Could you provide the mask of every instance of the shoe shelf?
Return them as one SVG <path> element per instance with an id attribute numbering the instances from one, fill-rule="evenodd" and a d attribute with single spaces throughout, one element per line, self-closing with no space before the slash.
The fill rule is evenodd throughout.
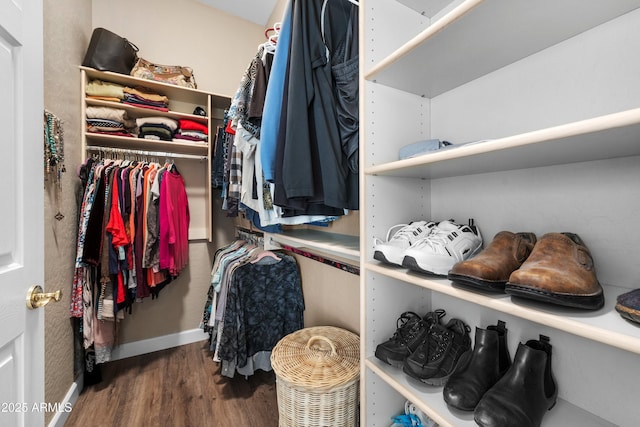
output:
<path id="1" fill-rule="evenodd" d="M 474 426 L 473 414 L 452 411 L 443 400 L 441 388 L 420 383 L 374 357 L 375 346 L 390 337 L 398 315 L 409 310 L 421 314 L 439 307 L 467 322 L 473 330 L 502 318 L 509 323 L 511 345 L 545 333 L 554 347 L 554 371 L 559 387 L 558 404 L 544 415 L 543 426 L 603 425 L 636 425 L 640 412 L 634 403 L 640 356 L 640 327 L 622 318 L 615 310 L 617 296 L 638 286 L 640 255 L 637 250 L 640 195 L 638 188 L 640 149 L 640 62 L 634 54 L 639 45 L 640 0 L 601 1 L 559 0 L 526 1 L 460 0 L 368 0 L 360 9 L 362 47 L 360 103 L 361 178 L 361 315 L 362 369 L 361 418 L 367 427 L 387 426 L 408 399 L 440 425 Z M 373 261 L 373 237 L 382 237 L 393 224 L 452 218 L 462 222 L 472 217 L 482 232 L 485 248 L 497 231 L 533 231 L 539 238 L 548 232 L 574 232 L 584 238 L 594 256 L 605 295 L 605 306 L 597 311 L 580 310 L 458 286 L 445 278 L 425 275 Z M 397 160 L 400 147 L 429 138 L 445 139 L 455 146 L 408 159 Z"/>
<path id="2" fill-rule="evenodd" d="M 435 387 L 426 385 L 403 374 L 402 369 L 393 367 L 384 363 L 374 357 L 370 357 L 365 360 L 364 365 L 365 370 L 377 377 L 406 399 L 414 403 L 419 409 L 442 427 L 450 426 L 455 427 L 478 426 L 473 419 L 473 412 L 460 411 L 449 407 L 445 402 L 442 395 L 442 387 Z M 556 405 L 544 416 L 542 426 L 579 426 L 583 427 L 592 426 L 612 426 L 614 425 L 562 399 L 558 399 Z M 375 396 L 367 404 L 376 405 Z"/>
<path id="3" fill-rule="evenodd" d="M 637 138 L 640 133 L 640 108 L 629 110 L 502 138 L 452 147 L 412 158 L 366 167 L 365 175 L 376 175 L 433 179 L 481 173 L 556 165 L 638 155 L 640 154 L 640 145 Z"/>
<path id="4" fill-rule="evenodd" d="M 363 77 L 367 80 L 429 98 L 434 97 L 560 42 L 639 7 L 639 0 L 618 0 L 614 2 L 573 0 L 515 1 L 467 0 L 458 5 L 392 53 L 371 67 Z"/>
<path id="5" fill-rule="evenodd" d="M 312 229 L 292 229 L 287 230 L 282 233 L 265 233 L 264 238 L 265 249 L 276 249 L 281 247 L 281 245 L 285 245 L 297 248 L 304 248 L 314 252 L 318 252 L 329 255 L 340 257 L 358 263 L 360 258 L 359 237 L 336 233 L 320 231 Z"/>
<path id="6" fill-rule="evenodd" d="M 605 294 L 605 305 L 602 309 L 595 311 L 586 311 L 555 306 L 521 298 L 515 298 L 503 293 L 484 292 L 468 290 L 462 287 L 454 285 L 447 278 L 436 278 L 402 269 L 373 262 L 365 263 L 364 268 L 368 271 L 463 300 L 497 311 L 544 325 L 575 335 L 638 354 L 640 354 L 640 328 L 624 320 L 615 310 L 616 296 L 629 290 L 618 286 L 608 285 L 603 286 Z"/>

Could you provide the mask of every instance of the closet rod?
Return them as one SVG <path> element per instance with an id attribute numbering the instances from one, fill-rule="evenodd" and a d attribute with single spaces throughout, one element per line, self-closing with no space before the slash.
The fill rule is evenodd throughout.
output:
<path id="1" fill-rule="evenodd" d="M 236 226 L 236 231 L 239 233 L 244 233 L 257 236 L 259 237 L 263 237 L 264 235 L 265 234 L 261 231 L 254 230 L 250 229 L 240 226 Z"/>
<path id="2" fill-rule="evenodd" d="M 264 247 L 264 236 L 263 232 L 255 231 L 238 226 L 236 226 L 236 233 L 239 238 L 250 241 L 254 242 L 260 246 Z"/>
<path id="3" fill-rule="evenodd" d="M 283 244 L 279 243 L 280 247 L 285 250 L 292 252 L 310 259 L 320 262 L 324 264 L 344 271 L 356 275 L 360 275 L 360 268 L 357 266 L 328 258 L 298 248 Z"/>
<path id="4" fill-rule="evenodd" d="M 87 146 L 86 149 L 88 151 L 101 152 L 107 153 L 140 155 L 145 156 L 166 157 L 187 159 L 206 160 L 207 158 L 206 156 L 202 156 L 167 152 L 151 151 L 130 149 L 126 149 L 111 147 L 91 146 Z"/>
<path id="5" fill-rule="evenodd" d="M 336 260 L 288 245 L 279 242 L 278 244 L 279 248 L 305 257 L 332 267 L 336 268 L 355 275 L 360 275 L 360 268 L 357 266 Z M 239 238 L 242 238 L 246 240 L 252 240 L 251 237 L 256 237 L 264 242 L 263 239 L 264 233 L 261 231 L 255 231 L 240 226 L 236 226 L 236 232 Z M 262 245 L 264 248 L 264 243 Z"/>

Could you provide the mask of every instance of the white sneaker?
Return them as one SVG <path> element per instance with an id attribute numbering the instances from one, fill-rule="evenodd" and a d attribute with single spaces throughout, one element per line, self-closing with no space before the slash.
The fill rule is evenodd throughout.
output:
<path id="1" fill-rule="evenodd" d="M 414 244 L 429 235 L 433 229 L 435 229 L 436 223 L 429 221 L 416 221 L 409 224 L 399 224 L 392 227 L 388 230 L 386 241 L 374 237 L 374 259 L 391 264 L 402 265 L 404 257 L 404 252 Z"/>
<path id="2" fill-rule="evenodd" d="M 427 237 L 413 244 L 411 248 L 407 249 L 402 264 L 406 268 L 423 273 L 442 275 L 446 275 L 455 263 L 468 259 L 480 251 L 482 246 L 482 236 L 471 218 L 469 225 L 463 224 L 456 224 L 448 220 L 440 222 Z"/>

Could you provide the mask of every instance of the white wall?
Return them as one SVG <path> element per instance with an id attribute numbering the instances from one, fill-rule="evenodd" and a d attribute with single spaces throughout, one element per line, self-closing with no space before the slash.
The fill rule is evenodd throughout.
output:
<path id="1" fill-rule="evenodd" d="M 46 342 L 45 397 L 46 402 L 62 402 L 74 381 L 72 331 L 69 320 L 69 293 L 73 276 L 77 222 L 76 192 L 80 184 L 74 171 L 81 160 L 79 139 L 81 123 L 80 108 L 81 99 L 78 68 L 84 57 L 94 27 L 104 27 L 136 43 L 140 49 L 140 56 L 159 63 L 187 65 L 194 68 L 200 89 L 228 96 L 235 94 L 241 77 L 264 37 L 263 27 L 206 6 L 195 0 L 156 0 L 152 2 L 143 0 L 44 0 L 44 25 L 45 107 L 62 118 L 65 130 L 66 172 L 63 177 L 59 201 L 54 185 L 45 185 L 45 289 L 63 289 L 63 301 L 47 306 L 45 338 Z M 233 238 L 233 225 L 214 229 L 214 244 L 195 242 L 189 247 L 192 256 L 188 274 L 165 290 L 160 299 L 141 304 L 121 327 L 119 343 L 133 342 L 192 329 L 197 326 L 204 304 L 213 250 Z M 309 325 L 334 324 L 357 332 L 359 315 L 356 277 L 337 270 L 330 272 L 330 280 L 317 282 L 330 267 L 299 257 L 307 307 L 304 321 Z M 334 224 L 332 231 L 345 232 L 357 229 L 357 213 Z M 267 26 L 281 20 L 284 9 L 289 0 L 279 0 Z M 226 221 L 217 198 L 213 207 L 216 224 Z M 53 219 L 59 208 L 65 218 L 60 221 Z M 50 422 L 54 414 L 47 413 L 46 422 Z M 144 328 L 131 328 L 136 324 L 144 324 Z"/>
<path id="2" fill-rule="evenodd" d="M 264 41 L 264 31 L 263 27 L 213 8 L 195 0 L 156 0 L 152 2 L 143 0 L 93 0 L 92 22 L 93 28 L 103 27 L 129 40 L 138 46 L 140 57 L 159 64 L 189 66 L 193 68 L 199 89 L 233 97 L 243 73 L 251 61 L 257 50 L 258 44 Z"/>

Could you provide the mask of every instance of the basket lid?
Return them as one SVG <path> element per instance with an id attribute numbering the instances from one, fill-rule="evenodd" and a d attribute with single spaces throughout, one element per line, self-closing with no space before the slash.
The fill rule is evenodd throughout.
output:
<path id="1" fill-rule="evenodd" d="M 331 388 L 349 383 L 358 378 L 359 374 L 360 344 L 358 335 L 340 328 L 328 326 L 319 326 L 298 330 L 282 338 L 272 350 L 271 359 L 272 367 L 278 378 L 298 386 L 321 390 Z"/>

